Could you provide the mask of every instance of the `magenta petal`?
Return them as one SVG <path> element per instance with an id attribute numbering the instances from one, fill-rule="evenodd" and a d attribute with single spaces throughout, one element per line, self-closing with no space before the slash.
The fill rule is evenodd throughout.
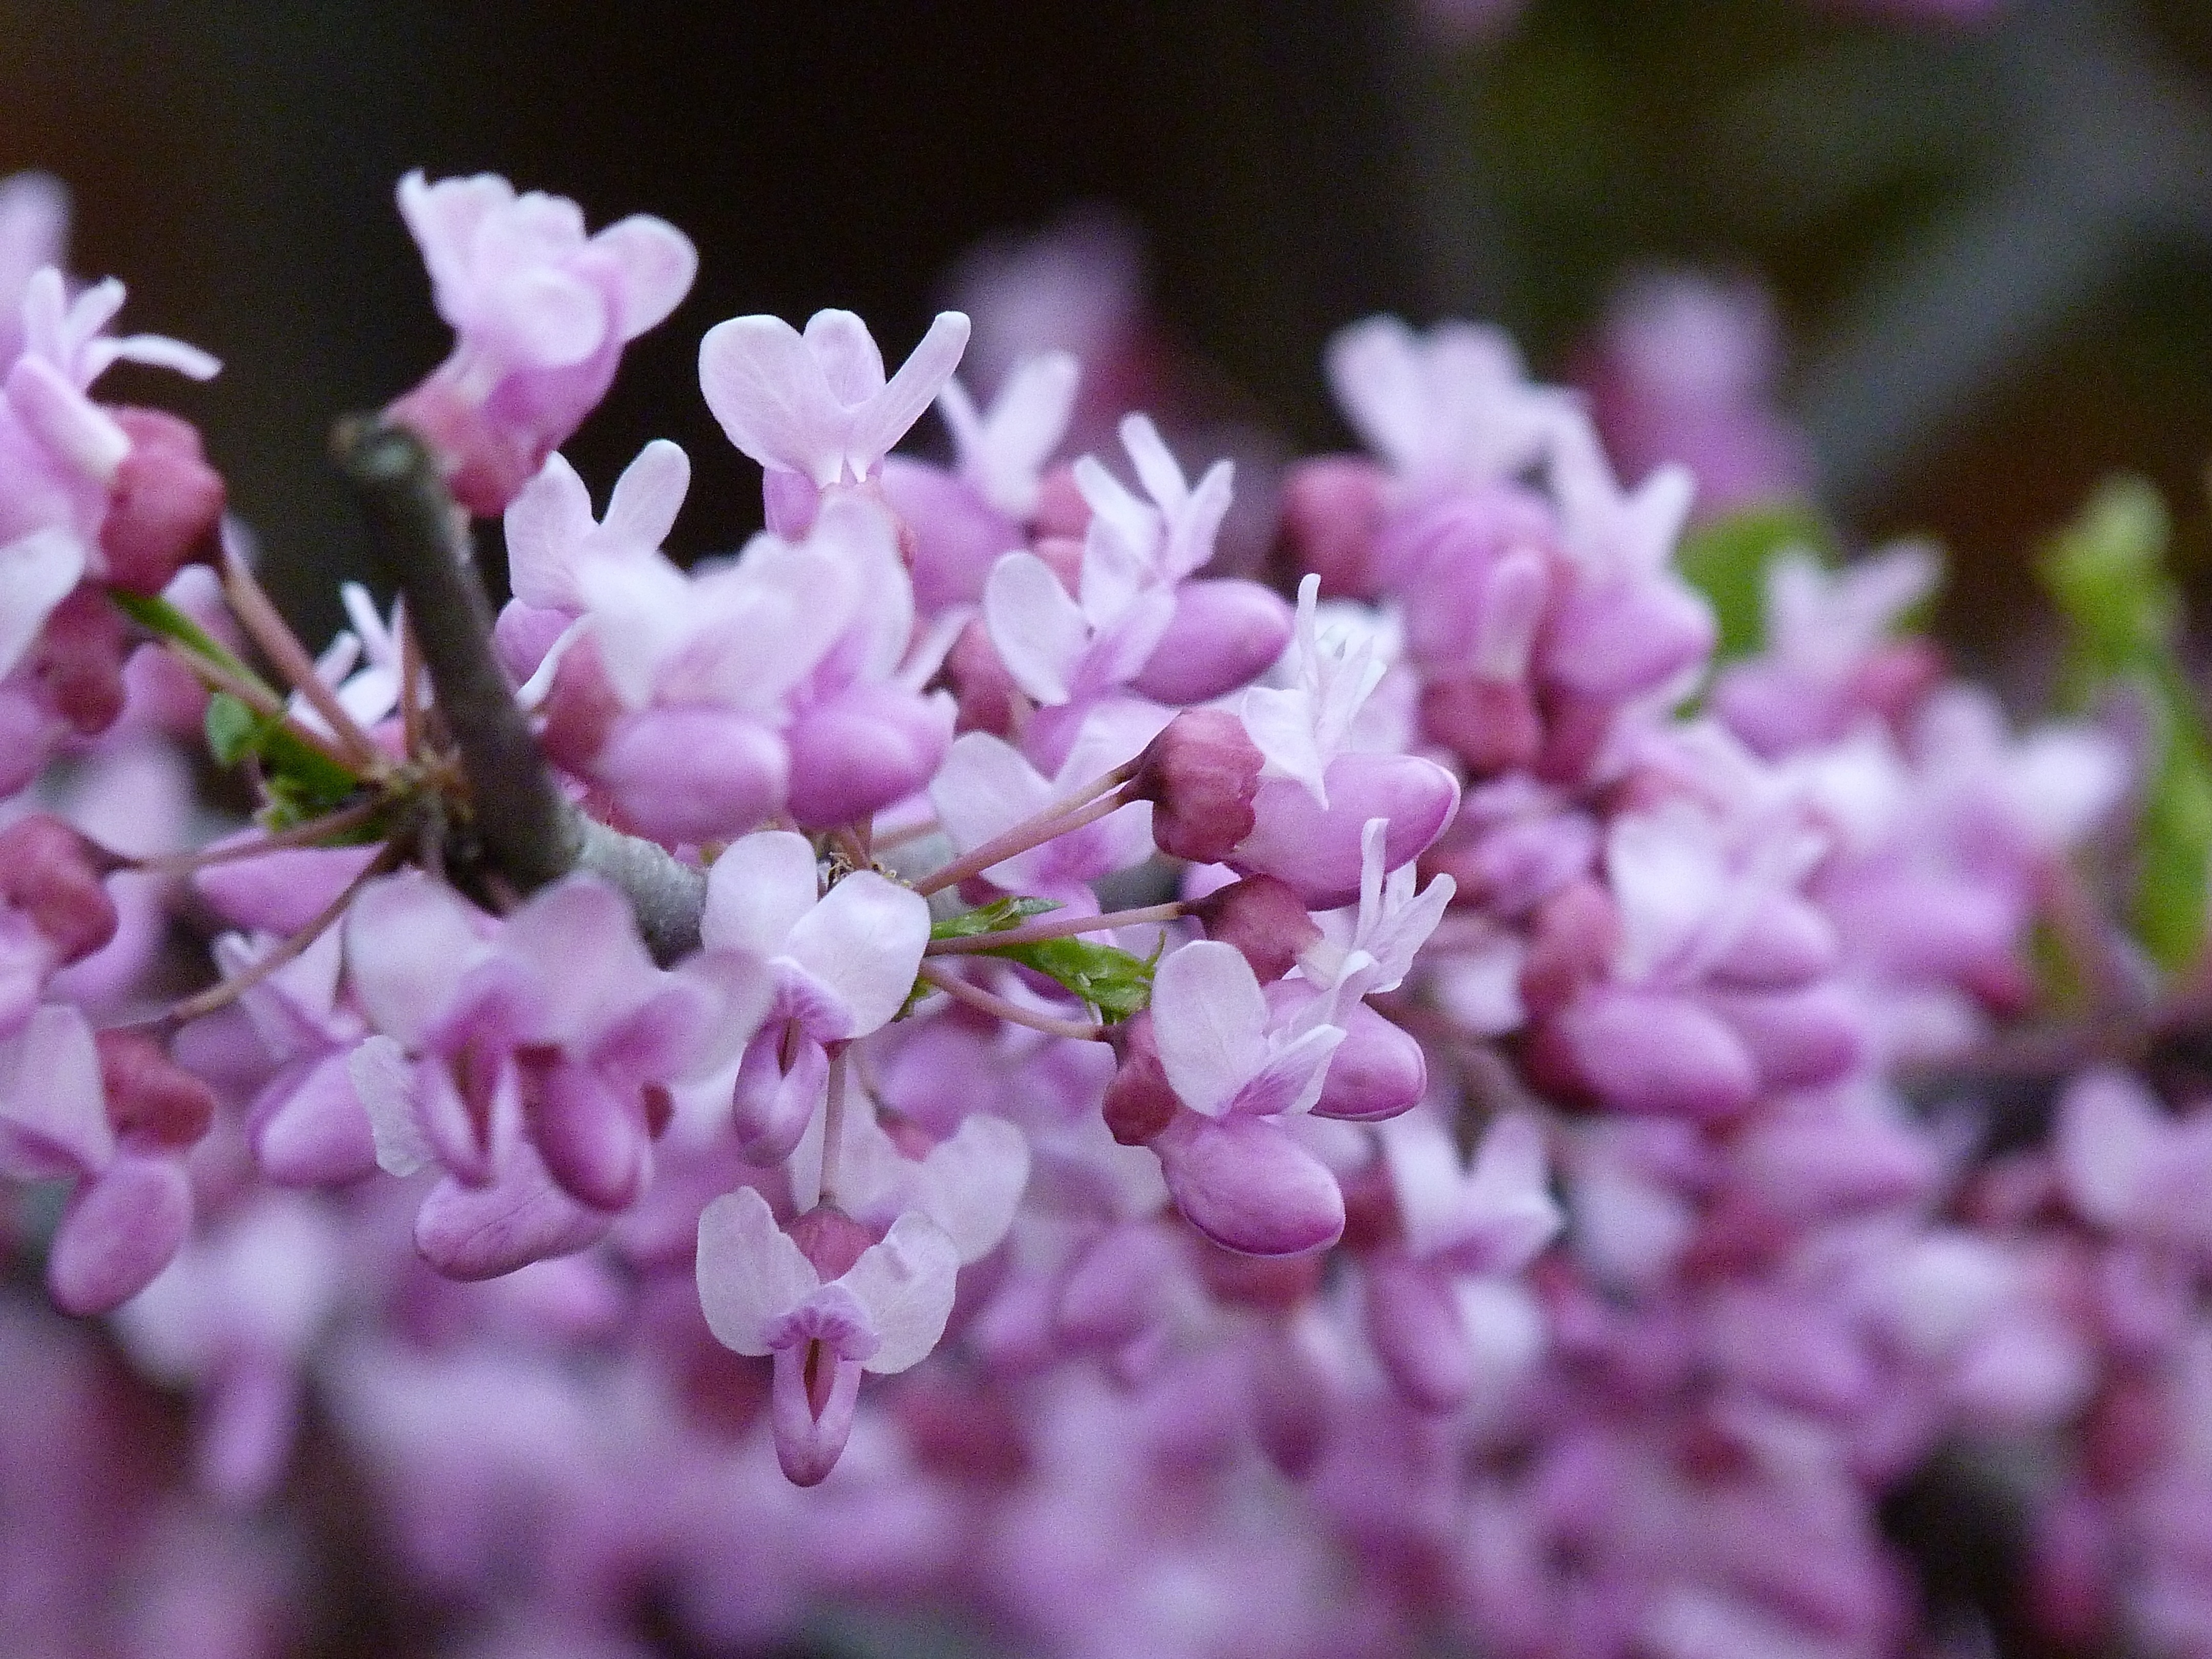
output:
<path id="1" fill-rule="evenodd" d="M 696 843 L 741 836 L 780 809 L 789 778 L 790 762 L 784 743 L 773 731 L 740 714 L 702 707 L 652 709 L 620 720 L 592 765 L 592 776 L 613 795 L 625 820 L 639 832 L 671 843 Z"/>
<path id="2" fill-rule="evenodd" d="M 1858 1063 L 1865 1046 L 1864 1020 L 1857 1004 L 1840 987 L 1818 985 L 1796 991 L 1706 993 L 1707 1006 L 1731 1028 L 1751 1056 L 1765 1086 L 1774 1089 L 1812 1087 L 1838 1079 Z"/>
<path id="3" fill-rule="evenodd" d="M 1279 594 L 1256 582 L 1240 579 L 1187 580 L 1177 589 L 1174 617 L 1130 688 L 1140 695 L 1166 704 L 1184 705 L 1208 702 L 1248 684 L 1279 659 L 1292 634 L 1294 611 Z"/>
<path id="4" fill-rule="evenodd" d="M 626 1209 L 641 1195 L 651 1175 L 651 1144 L 638 1096 L 617 1094 L 592 1067 L 556 1062 L 540 1075 L 531 1097 L 530 1115 L 533 1139 L 549 1172 L 569 1194 L 596 1209 L 612 1212 Z"/>
<path id="5" fill-rule="evenodd" d="M 1366 1323 L 1376 1354 L 1399 1396 L 1418 1410 L 1440 1413 L 1454 1410 L 1466 1401 L 1475 1383 L 1475 1369 L 1458 1302 L 1449 1274 L 1398 1255 L 1379 1255 L 1368 1260 L 1364 1281 Z"/>
<path id="6" fill-rule="evenodd" d="M 193 1202 L 191 1181 L 179 1158 L 125 1152 L 100 1176 L 79 1187 L 65 1208 L 49 1257 L 46 1279 L 56 1305 L 69 1313 L 83 1316 L 109 1311 L 143 1289 L 173 1259 L 192 1224 Z"/>
<path id="7" fill-rule="evenodd" d="M 1346 1219 L 1343 1196 L 1332 1171 L 1276 1121 L 1240 1115 L 1217 1121 L 1184 1112 L 1154 1142 L 1171 1195 L 1182 1214 L 1206 1236 L 1225 1248 L 1254 1255 L 1287 1255 L 1325 1247 L 1340 1237 Z"/>
<path id="8" fill-rule="evenodd" d="M 1394 1117 L 1409 1109 L 1425 1095 L 1427 1082 L 1425 1058 L 1419 1043 L 1404 1030 L 1360 1002 L 1340 1016 L 1347 1035 L 1335 1051 L 1320 1097 L 1311 1109 L 1316 1115 L 1368 1122 Z"/>
<path id="9" fill-rule="evenodd" d="M 379 1164 L 369 1118 L 349 1076 L 350 1048 L 330 1053 L 311 1066 L 290 1067 L 266 1087 L 254 1105 L 250 1133 L 256 1160 L 270 1181 L 290 1186 L 336 1186 L 359 1180 L 375 1171 Z"/>
<path id="10" fill-rule="evenodd" d="M 733 1117 L 740 1157 L 755 1167 L 767 1167 L 787 1157 L 803 1135 L 816 1107 L 824 1098 L 829 1064 L 823 1044 L 802 1034 L 794 1034 L 791 1069 L 784 1071 L 778 1053 L 786 1040 L 787 1022 L 773 1020 L 747 1044 L 733 1089 Z"/>
<path id="11" fill-rule="evenodd" d="M 1295 780 L 1275 780 L 1262 783 L 1255 799 L 1255 826 L 1228 860 L 1242 872 L 1271 874 L 1290 884 L 1315 910 L 1354 903 L 1359 894 L 1363 860 L 1362 835 L 1367 820 L 1378 817 L 1389 820 L 1384 844 L 1384 866 L 1393 870 L 1419 856 L 1443 831 L 1457 809 L 1460 790 L 1452 775 L 1433 762 L 1413 756 L 1356 752 L 1338 756 L 1324 774 L 1331 806 L 1325 809 Z"/>
<path id="12" fill-rule="evenodd" d="M 461 1280 L 479 1280 L 505 1274 L 531 1262 L 571 1254 L 596 1242 L 611 1228 L 613 1217 L 576 1203 L 556 1187 L 533 1152 L 521 1146 L 515 1150 L 500 1182 L 485 1188 L 471 1188 L 448 1176 L 432 1190 L 416 1215 L 414 1233 L 417 1252 L 440 1273 Z"/>
<path id="13" fill-rule="evenodd" d="M 1607 1103 L 1626 1111 L 1680 1114 L 1705 1119 L 1729 1116 L 1751 1103 L 1759 1080 L 1750 1055 L 1730 1028 L 1706 1010 L 1682 998 L 1602 986 L 1583 996 L 1559 1016 L 1558 1025 L 1586 1083 Z"/>
<path id="14" fill-rule="evenodd" d="M 210 865 L 194 874 L 193 885 L 225 919 L 241 929 L 286 935 L 299 930 L 335 900 L 343 889 L 374 860 L 378 849 L 374 845 L 356 848 L 287 849 Z"/>
<path id="15" fill-rule="evenodd" d="M 786 1477 L 796 1486 L 811 1486 L 821 1482 L 836 1465 L 849 1437 L 861 1371 L 860 1363 L 824 1353 L 817 1363 L 835 1364 L 830 1389 L 818 1413 L 808 1396 L 806 1357 L 811 1343 L 803 1341 L 775 1352 L 771 1403 L 772 1425 L 779 1463 Z"/>
<path id="16" fill-rule="evenodd" d="M 793 820 L 805 829 L 822 829 L 850 823 L 912 795 L 926 786 L 938 769 L 952 740 L 956 707 L 950 696 L 921 696 L 891 683 L 860 684 L 804 713 L 785 736 L 790 750 L 791 781 L 787 804 Z"/>

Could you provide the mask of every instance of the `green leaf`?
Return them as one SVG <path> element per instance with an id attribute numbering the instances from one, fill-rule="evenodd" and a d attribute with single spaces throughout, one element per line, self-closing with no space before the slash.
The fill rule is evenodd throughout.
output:
<path id="1" fill-rule="evenodd" d="M 1125 1020 L 1149 1005 L 1154 964 L 1122 950 L 1071 937 L 1039 941 L 980 952 L 1014 961 L 1047 975 L 1097 1011 L 1101 1018 L 1110 1024 Z"/>
<path id="2" fill-rule="evenodd" d="M 210 751 L 222 766 L 237 766 L 252 756 L 261 759 L 273 817 L 267 827 L 282 828 L 322 815 L 348 802 L 360 784 L 357 776 L 300 738 L 279 715 L 260 716 L 240 700 L 225 692 L 211 695 L 204 722 Z"/>
<path id="3" fill-rule="evenodd" d="M 266 732 L 266 723 L 240 700 L 225 692 L 210 696 L 204 715 L 205 733 L 210 750 L 218 763 L 226 767 L 236 767 L 258 749 Z"/>
<path id="4" fill-rule="evenodd" d="M 1719 629 L 1716 662 L 1756 653 L 1763 642 L 1766 571 L 1776 557 L 1794 548 L 1807 551 L 1825 566 L 1835 564 L 1839 555 L 1835 536 L 1826 522 L 1808 505 L 1785 502 L 1741 509 L 1692 531 L 1682 539 L 1676 559 L 1680 573 L 1712 604 Z"/>
<path id="5" fill-rule="evenodd" d="M 2166 565 L 2171 522 L 2155 489 L 2140 478 L 2119 477 L 2102 485 L 2075 521 L 2048 544 L 2039 566 L 2043 580 L 2069 624 L 2060 695 L 2063 705 L 2082 712 L 2117 696 L 2132 698 L 2150 723 L 2129 921 L 2136 938 L 2161 968 L 2178 972 L 2202 950 L 2212 872 L 2212 740 L 2178 647 L 2181 598 Z"/>

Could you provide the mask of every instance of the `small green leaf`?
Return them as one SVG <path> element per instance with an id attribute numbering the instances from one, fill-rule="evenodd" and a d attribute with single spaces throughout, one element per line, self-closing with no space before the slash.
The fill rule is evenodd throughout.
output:
<path id="1" fill-rule="evenodd" d="M 1120 949 L 1071 937 L 1032 942 L 982 952 L 1019 963 L 1048 976 L 1097 1010 L 1101 1018 L 1110 1024 L 1125 1020 L 1149 1005 L 1153 964 Z"/>
<path id="2" fill-rule="evenodd" d="M 2212 744 L 2176 639 L 2182 601 L 2166 565 L 2171 523 L 2155 489 L 2141 478 L 2120 477 L 2102 485 L 2075 521 L 2051 542 L 2039 565 L 2041 576 L 2069 625 L 2060 700 L 2068 708 L 2084 712 L 2117 696 L 2132 698 L 2149 722 L 2130 921 L 2136 938 L 2161 968 L 2176 972 L 2197 957 L 2204 938 L 2208 891 L 2212 890 Z"/>
<path id="3" fill-rule="evenodd" d="M 930 937 L 933 939 L 964 939 L 1009 929 L 1031 918 L 1060 908 L 1058 902 L 1041 898 L 1024 896 L 1003 898 L 981 907 L 933 922 Z"/>
<path id="4" fill-rule="evenodd" d="M 257 750 L 264 734 L 264 721 L 242 702 L 227 692 L 211 695 L 205 711 L 204 727 L 210 750 L 218 763 L 226 767 L 235 767 Z"/>
<path id="5" fill-rule="evenodd" d="M 1765 575 L 1773 560 L 1790 549 L 1803 549 L 1825 566 L 1835 563 L 1839 554 L 1833 532 L 1813 508 L 1801 503 L 1785 502 L 1746 508 L 1714 520 L 1686 534 L 1678 550 L 1677 565 L 1681 575 L 1712 603 L 1719 629 L 1716 662 L 1756 653 L 1764 641 Z"/>

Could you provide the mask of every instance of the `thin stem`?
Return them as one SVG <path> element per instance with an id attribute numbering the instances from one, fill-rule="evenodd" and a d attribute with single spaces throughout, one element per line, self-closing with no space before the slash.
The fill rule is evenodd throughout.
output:
<path id="1" fill-rule="evenodd" d="M 223 1007 L 304 952 L 343 915 L 358 892 L 368 882 L 392 870 L 400 860 L 399 848 L 388 845 L 313 919 L 245 970 L 172 1007 L 160 1023 L 172 1030 Z"/>
<path id="2" fill-rule="evenodd" d="M 1067 1020 L 1037 1012 L 969 982 L 946 965 L 924 960 L 919 976 L 952 997 L 1000 1018 L 1054 1036 L 1087 1041 L 1103 1041 L 1106 1029 L 1100 1024 Z"/>
<path id="3" fill-rule="evenodd" d="M 403 595 L 395 609 L 400 686 L 399 703 L 403 735 L 403 751 L 411 758 L 422 754 L 424 736 L 419 696 L 422 662 Z"/>
<path id="4" fill-rule="evenodd" d="M 382 799 L 371 799 L 277 831 L 267 832 L 250 841 L 207 848 L 193 853 L 134 860 L 125 860 L 121 866 L 151 874 L 185 875 L 213 865 L 238 860 L 289 848 L 313 846 L 331 836 L 342 834 L 368 823 L 389 805 Z"/>
<path id="5" fill-rule="evenodd" d="M 830 1045 L 817 1202 L 835 1203 L 836 1196 L 847 1095 L 847 1043 L 840 1042 Z"/>
<path id="6" fill-rule="evenodd" d="M 1127 766 L 1108 775 L 1087 791 L 1069 799 L 1073 804 L 1059 803 L 1022 822 L 916 883 L 914 890 L 926 896 L 977 875 L 1007 859 L 1091 823 L 1127 804 L 1118 792 L 1127 781 Z"/>
<path id="7" fill-rule="evenodd" d="M 927 956 L 986 953 L 1008 947 L 1121 927 L 1171 921 L 1186 914 L 1187 907 L 1180 902 L 1169 902 L 1095 915 L 1048 916 L 1011 928 L 967 936 L 932 940 L 926 948 Z"/>
<path id="8" fill-rule="evenodd" d="M 226 693 L 265 719 L 280 720 L 289 734 L 349 774 L 356 770 L 357 761 L 324 734 L 295 719 L 283 700 L 257 680 L 240 674 L 224 664 L 193 650 L 173 638 L 163 642 L 173 655 L 210 689 Z"/>
<path id="9" fill-rule="evenodd" d="M 873 850 L 878 854 L 940 832 L 941 827 L 937 819 L 933 817 L 916 823 L 905 825 L 886 831 L 872 833 L 871 844 Z"/>
<path id="10" fill-rule="evenodd" d="M 241 625 L 281 675 L 319 714 L 356 769 L 379 775 L 388 768 L 386 757 L 315 671 L 315 663 L 234 550 L 225 549 L 223 576 L 226 596 Z"/>

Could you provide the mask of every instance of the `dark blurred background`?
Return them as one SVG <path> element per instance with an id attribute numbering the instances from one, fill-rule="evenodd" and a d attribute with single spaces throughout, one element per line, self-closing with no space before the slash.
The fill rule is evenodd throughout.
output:
<path id="1" fill-rule="evenodd" d="M 337 623 L 329 580 L 362 566 L 350 512 L 320 458 L 332 415 L 387 400 L 438 360 L 447 342 L 391 196 L 400 173 L 490 170 L 578 198 L 593 225 L 640 210 L 672 219 L 700 246 L 702 277 L 684 309 L 632 352 L 613 397 L 568 451 L 598 489 L 651 435 L 681 441 L 698 466 L 677 551 L 730 547 L 758 522 L 756 473 L 720 439 L 696 392 L 696 340 L 723 316 L 846 305 L 866 316 L 894 359 L 920 334 L 954 258 L 988 232 L 1038 228 L 1078 203 L 1111 203 L 1143 231 L 1159 320 L 1217 374 L 1227 400 L 1304 447 L 1343 443 L 1316 367 L 1328 331 L 1369 310 L 1491 317 L 1514 330 L 1540 370 L 1559 373 L 1626 268 L 1653 261 L 1762 275 L 1777 293 L 1793 353 L 1786 399 L 1812 430 L 1830 503 L 1864 533 L 1932 530 L 1958 555 L 1948 623 L 1969 659 L 1996 651 L 2031 603 L 2023 555 L 2111 467 L 2142 470 L 2166 488 L 2196 568 L 2206 538 L 2203 463 L 2212 450 L 2212 9 L 2199 0 L 2016 0 L 1972 27 L 1884 21 L 1809 0 L 1534 0 L 1508 32 L 1478 39 L 1384 0 L 1132 0 L 607 5 L 414 0 L 347 5 L 253 0 L 0 0 L 0 169 L 46 167 L 76 191 L 75 267 L 131 283 L 126 325 L 190 338 L 227 361 L 211 386 L 112 385 L 194 414 L 266 545 L 281 596 L 314 636 Z"/>

